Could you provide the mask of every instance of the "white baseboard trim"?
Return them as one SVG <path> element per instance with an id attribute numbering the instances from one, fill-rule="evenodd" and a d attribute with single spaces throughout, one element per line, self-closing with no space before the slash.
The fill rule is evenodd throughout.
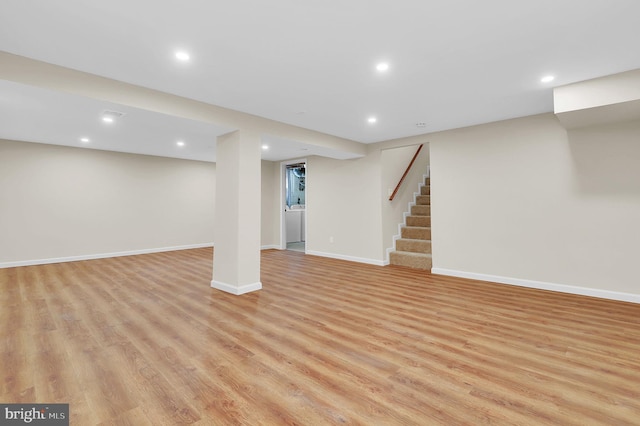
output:
<path id="1" fill-rule="evenodd" d="M 280 249 L 280 246 L 276 244 L 271 244 L 273 245 L 265 245 L 261 246 L 261 250 L 274 249 Z"/>
<path id="2" fill-rule="evenodd" d="M 619 292 L 575 286 L 553 283 L 499 276 L 459 271 L 440 268 L 432 268 L 431 274 L 450 276 L 485 281 L 518 286 L 559 292 L 600 298 L 627 302 L 636 303 L 640 303 L 640 294 L 636 294 Z"/>
<path id="3" fill-rule="evenodd" d="M 250 292 L 256 291 L 262 289 L 262 284 L 263 283 L 259 282 L 248 284 L 241 286 L 237 286 L 213 280 L 212 279 L 211 283 L 211 287 L 222 291 L 236 295 L 241 295 Z"/>
<path id="4" fill-rule="evenodd" d="M 329 253 L 308 250 L 307 249 L 306 254 L 336 259 L 368 264 L 379 266 L 385 266 L 384 260 L 377 260 L 365 258 L 356 257 L 344 255 Z"/>
<path id="5" fill-rule="evenodd" d="M 145 254 L 200 248 L 213 247 L 214 243 L 204 243 L 200 244 L 197 244 L 158 248 L 154 248 L 119 252 L 94 254 L 55 258 L 7 262 L 0 262 L 0 269 L 5 268 L 17 267 L 69 262 L 107 258 Z"/>

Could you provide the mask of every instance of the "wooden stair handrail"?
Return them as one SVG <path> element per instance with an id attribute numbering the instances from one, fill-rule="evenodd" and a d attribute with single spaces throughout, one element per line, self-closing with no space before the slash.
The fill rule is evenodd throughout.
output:
<path id="1" fill-rule="evenodd" d="M 393 192 L 389 198 L 389 202 L 393 200 L 401 185 L 407 175 L 420 152 L 424 144 L 420 144 L 417 150 L 408 166 L 405 171 L 398 183 Z"/>

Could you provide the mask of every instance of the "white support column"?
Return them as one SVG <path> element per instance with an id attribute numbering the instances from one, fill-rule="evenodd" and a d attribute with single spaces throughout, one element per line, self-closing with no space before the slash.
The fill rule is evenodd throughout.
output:
<path id="1" fill-rule="evenodd" d="M 238 295 L 261 289 L 260 274 L 260 245 L 261 231 L 260 227 L 261 203 L 261 144 L 259 135 L 252 134 L 242 131 L 237 131 L 218 137 L 217 141 L 215 222 L 213 279 L 210 285 L 214 288 Z"/>

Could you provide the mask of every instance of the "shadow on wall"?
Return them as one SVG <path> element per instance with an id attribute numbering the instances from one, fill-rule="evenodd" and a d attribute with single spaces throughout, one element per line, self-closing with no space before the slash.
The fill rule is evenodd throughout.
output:
<path id="1" fill-rule="evenodd" d="M 631 195 L 640 196 L 640 121 L 633 121 L 569 130 L 568 135 L 570 151 L 574 162 L 576 185 L 580 193 L 587 195 Z"/>

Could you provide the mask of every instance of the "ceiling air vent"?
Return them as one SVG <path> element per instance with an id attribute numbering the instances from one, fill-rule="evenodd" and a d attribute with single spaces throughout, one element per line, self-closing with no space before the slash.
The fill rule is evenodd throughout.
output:
<path id="1" fill-rule="evenodd" d="M 104 110 L 101 116 L 103 122 L 110 124 L 115 122 L 126 114 L 121 112 L 109 110 Z"/>
<path id="2" fill-rule="evenodd" d="M 103 117 L 110 117 L 114 119 L 114 120 L 122 117 L 126 115 L 125 113 L 111 110 L 104 110 L 102 114 Z"/>

